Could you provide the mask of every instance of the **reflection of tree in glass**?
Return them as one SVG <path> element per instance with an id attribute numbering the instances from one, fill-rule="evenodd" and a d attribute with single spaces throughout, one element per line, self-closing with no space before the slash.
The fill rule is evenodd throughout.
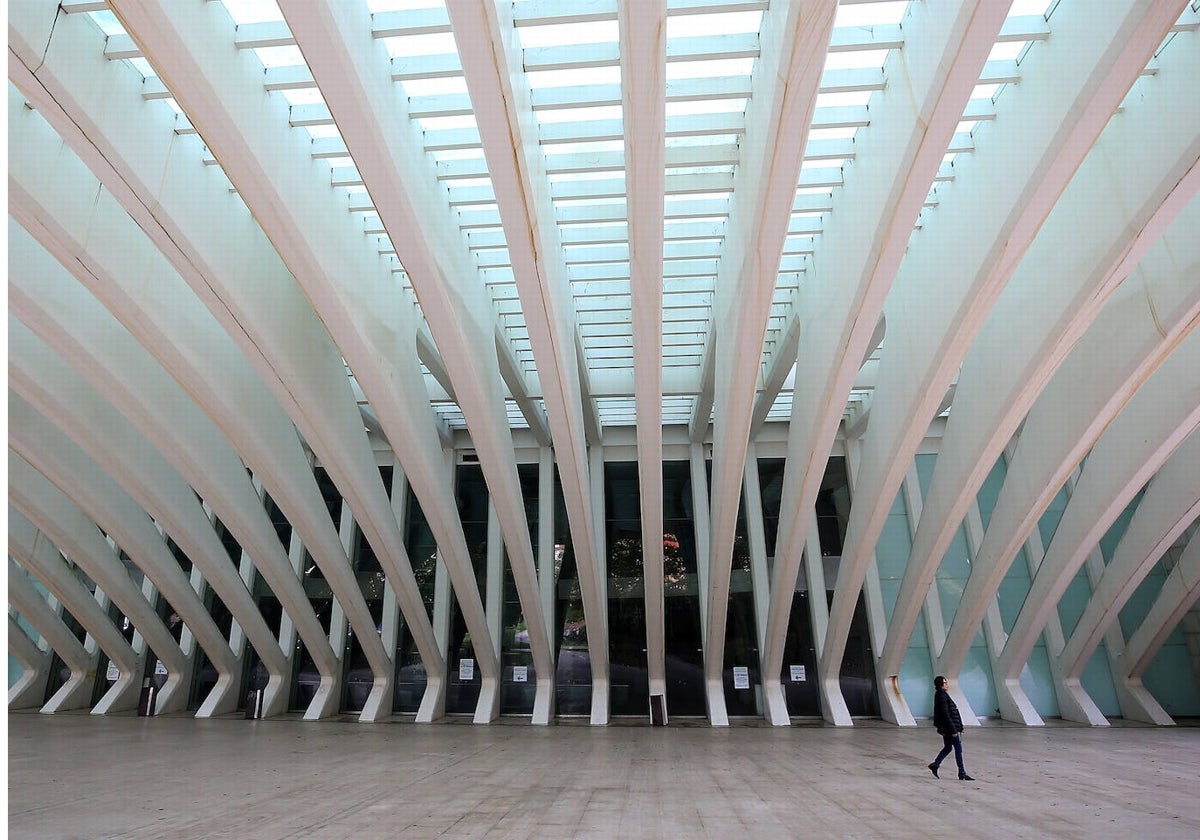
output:
<path id="1" fill-rule="evenodd" d="M 632 593 L 641 585 L 642 569 L 642 553 L 641 538 L 630 536 L 616 539 L 612 542 L 609 553 L 608 572 L 611 596 L 624 596 Z"/>
<path id="2" fill-rule="evenodd" d="M 732 570 L 750 572 L 750 558 L 746 538 L 742 535 L 737 535 L 735 538 L 732 555 Z"/>
<path id="3" fill-rule="evenodd" d="M 609 578 L 613 594 L 618 596 L 633 594 L 640 586 L 643 579 L 643 563 L 642 542 L 639 537 L 628 536 L 617 539 L 612 543 L 609 560 Z M 663 533 L 663 567 L 664 583 L 671 588 L 685 586 L 687 572 L 684 552 L 676 535 L 672 533 Z"/>

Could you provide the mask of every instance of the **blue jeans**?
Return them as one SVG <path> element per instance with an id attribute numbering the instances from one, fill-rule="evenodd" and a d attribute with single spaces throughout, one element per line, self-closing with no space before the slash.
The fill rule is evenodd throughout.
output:
<path id="1" fill-rule="evenodd" d="M 942 735 L 944 744 L 943 748 L 934 761 L 934 766 L 939 766 L 953 749 L 957 765 L 960 774 L 965 772 L 962 750 L 961 738 L 955 735 Z"/>

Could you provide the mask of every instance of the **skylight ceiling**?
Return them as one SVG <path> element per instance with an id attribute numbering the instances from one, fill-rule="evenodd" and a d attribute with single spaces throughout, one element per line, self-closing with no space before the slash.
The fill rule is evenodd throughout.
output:
<path id="1" fill-rule="evenodd" d="M 559 254 L 547 257 L 561 265 L 574 341 L 584 354 L 583 385 L 603 425 L 632 425 L 637 417 L 621 399 L 633 396 L 635 351 L 628 212 L 629 182 L 621 67 L 622 50 L 616 1 L 518 0 L 510 7 L 522 69 L 511 81 L 529 110 L 510 115 L 540 160 L 534 192 L 546 205 L 528 209 Z M 661 290 L 661 364 L 663 373 L 689 382 L 693 398 L 702 394 L 713 345 L 716 285 L 726 255 L 735 191 L 745 180 L 747 115 L 753 111 L 756 74 L 777 72 L 759 62 L 770 19 L 765 0 L 671 0 L 667 3 Z M 393 83 L 406 102 L 413 130 L 423 138 L 428 178 L 437 181 L 492 305 L 498 336 L 535 401 L 541 382 L 493 180 L 449 12 L 439 0 L 369 0 L 375 37 L 390 57 Z M 806 281 L 849 168 L 856 166 L 862 132 L 872 131 L 872 101 L 888 86 L 889 66 L 904 47 L 907 0 L 845 3 L 837 10 L 778 266 L 762 348 L 761 376 L 766 383 L 795 350 L 788 326 L 795 317 L 795 297 Z M 362 224 L 363 245 L 391 263 L 398 293 L 420 300 L 328 107 L 288 30 L 283 14 L 272 0 L 227 0 L 224 4 L 237 28 L 236 44 L 262 61 L 266 89 L 288 101 L 291 126 L 311 138 L 313 157 L 326 162 L 332 187 Z M 1050 0 L 1015 0 L 952 138 L 914 228 L 920 231 L 939 202 L 939 191 L 954 180 L 956 156 L 972 153 L 976 134 L 995 118 L 994 102 L 1007 85 L 1020 83 L 1020 63 L 1053 29 Z M 108 57 L 130 61 L 146 78 L 147 96 L 179 108 L 108 10 L 90 13 L 109 36 Z M 680 405 L 690 398 L 676 394 L 663 400 L 666 424 L 695 422 Z M 454 405 L 446 385 L 425 369 L 435 404 Z M 778 390 L 764 395 L 772 405 L 770 419 L 784 417 Z M 691 400 L 700 411 L 712 402 Z"/>

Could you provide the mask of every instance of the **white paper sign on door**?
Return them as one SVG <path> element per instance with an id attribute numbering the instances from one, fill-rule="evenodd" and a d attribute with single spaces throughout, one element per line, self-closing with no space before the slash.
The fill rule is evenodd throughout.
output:
<path id="1" fill-rule="evenodd" d="M 792 682 L 801 682 L 806 681 L 806 670 L 804 665 L 790 665 L 790 678 Z"/>
<path id="2" fill-rule="evenodd" d="M 749 683 L 748 666 L 734 666 L 733 671 L 734 689 L 747 689 L 750 687 Z"/>
<path id="3" fill-rule="evenodd" d="M 513 671 L 513 682 L 527 682 L 528 673 L 527 672 L 527 666 L 514 666 Z"/>
<path id="4" fill-rule="evenodd" d="M 461 681 L 469 681 L 473 679 L 474 671 L 474 663 L 473 659 L 465 658 L 460 660 L 459 671 L 459 676 Z"/>

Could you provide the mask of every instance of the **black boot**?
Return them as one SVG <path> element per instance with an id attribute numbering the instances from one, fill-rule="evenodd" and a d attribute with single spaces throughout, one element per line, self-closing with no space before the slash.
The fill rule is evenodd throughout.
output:
<path id="1" fill-rule="evenodd" d="M 970 776 L 964 771 L 960 770 L 958 778 L 965 781 L 974 781 L 974 778 Z"/>
<path id="2" fill-rule="evenodd" d="M 935 762 L 928 765 L 928 768 L 934 776 L 936 778 L 938 778 L 938 766 Z"/>

